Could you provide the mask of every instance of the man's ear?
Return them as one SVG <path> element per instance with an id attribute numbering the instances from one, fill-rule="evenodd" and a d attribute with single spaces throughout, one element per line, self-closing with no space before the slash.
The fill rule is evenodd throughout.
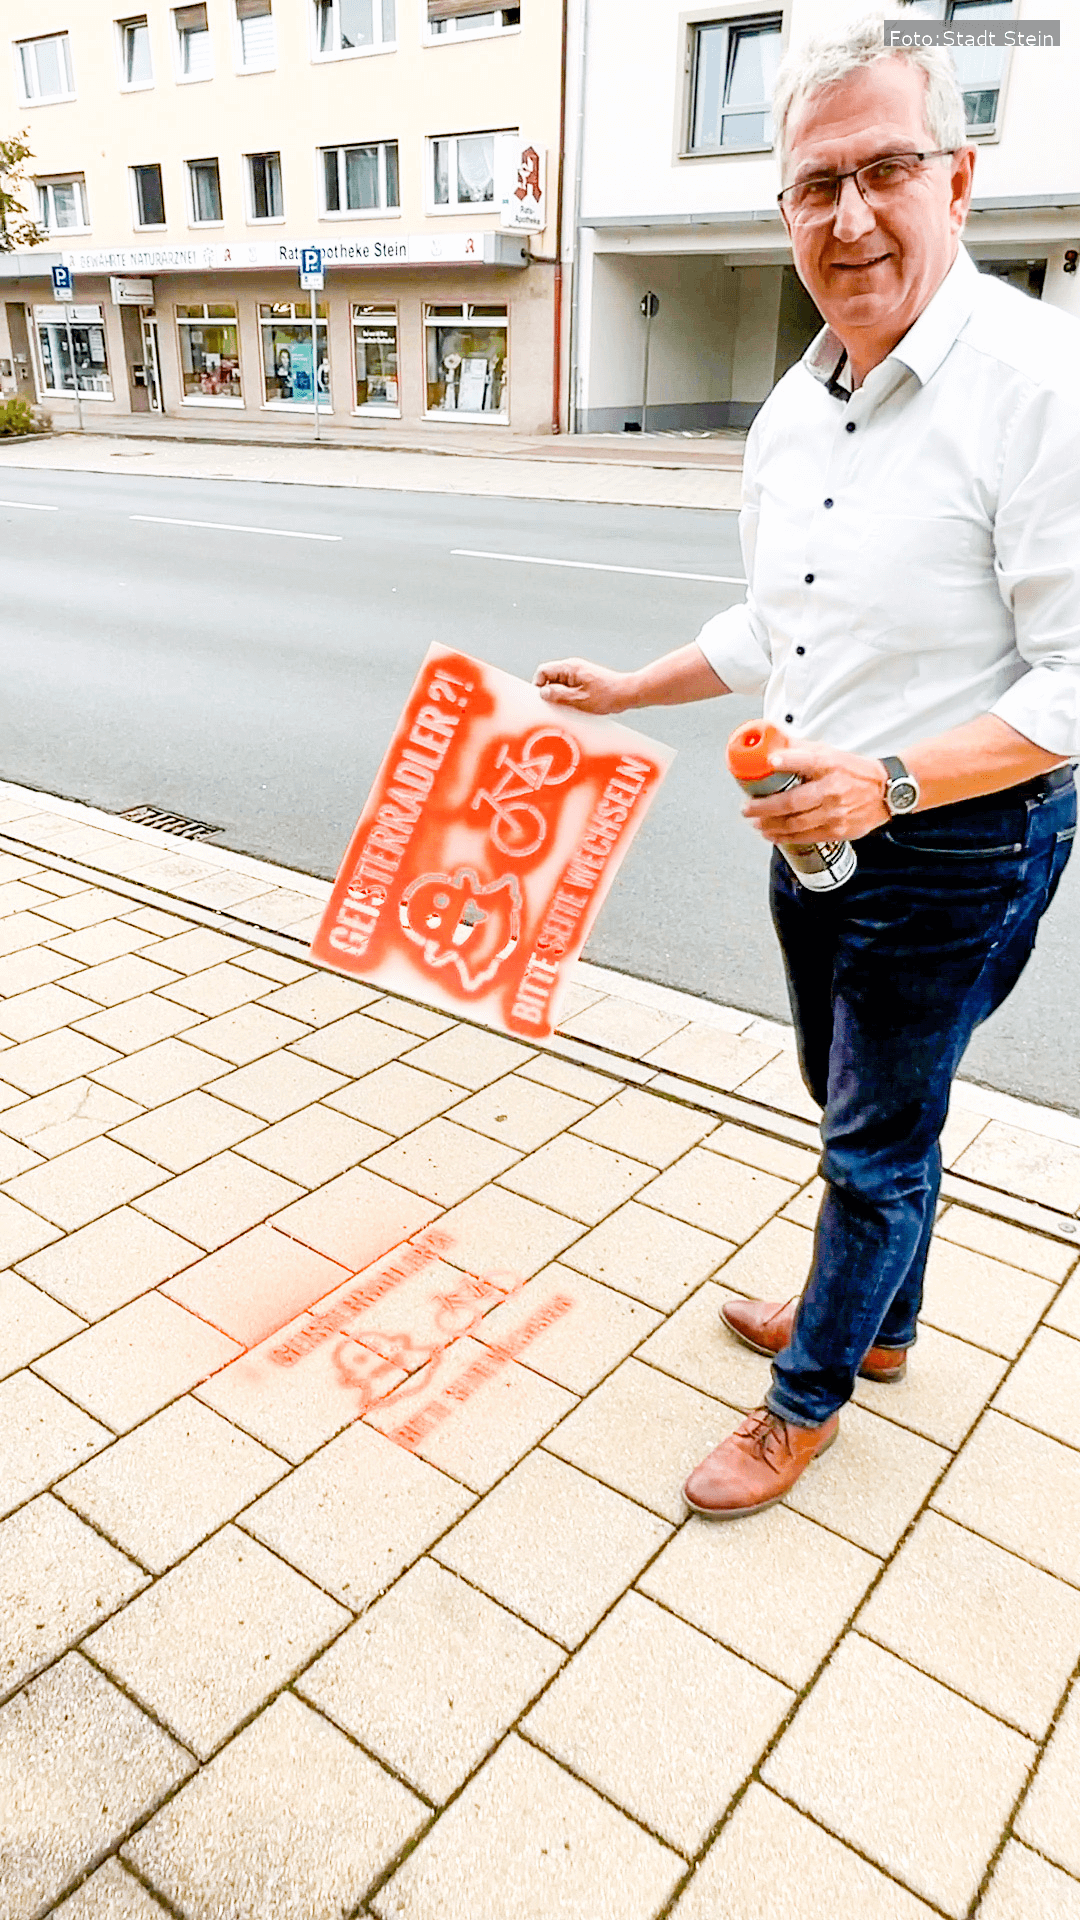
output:
<path id="1" fill-rule="evenodd" d="M 965 224 L 971 200 L 976 153 L 974 146 L 964 146 L 954 155 L 951 177 L 951 198 L 950 213 L 954 229 L 958 233 Z"/>

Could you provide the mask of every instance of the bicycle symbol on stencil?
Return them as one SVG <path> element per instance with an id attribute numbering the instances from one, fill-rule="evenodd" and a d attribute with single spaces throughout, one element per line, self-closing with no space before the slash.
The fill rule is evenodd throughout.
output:
<path id="1" fill-rule="evenodd" d="M 580 762 L 580 750 L 571 737 L 556 729 L 540 729 L 530 734 L 519 749 L 520 758 L 514 759 L 511 742 L 504 742 L 496 755 L 495 766 L 503 771 L 492 789 L 481 788 L 471 801 L 471 811 L 488 805 L 493 811 L 488 834 L 495 847 L 510 858 L 523 859 L 537 851 L 546 838 L 549 821 L 530 797 L 546 787 L 562 786 L 571 779 Z"/>

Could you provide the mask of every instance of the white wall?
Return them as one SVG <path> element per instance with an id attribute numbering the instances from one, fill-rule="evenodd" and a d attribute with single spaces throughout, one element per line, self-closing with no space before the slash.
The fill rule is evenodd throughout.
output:
<path id="1" fill-rule="evenodd" d="M 731 392 L 731 348 L 735 310 L 734 272 L 712 258 L 596 255 L 591 324 L 589 402 L 591 408 L 640 408 L 646 323 L 638 307 L 646 291 L 657 293 L 661 307 L 651 327 L 649 405 L 726 401 Z"/>
<path id="2" fill-rule="evenodd" d="M 585 137 L 582 185 L 582 219 L 772 208 L 779 184 L 773 155 L 737 155 L 680 161 L 676 157 L 685 88 L 686 0 L 589 0 Z M 1076 102 L 1080 94 L 1080 34 L 1067 32 L 1079 0 L 1069 0 L 1067 5 L 1043 11 L 1062 14 L 1066 27 L 1061 48 L 1015 51 L 1008 74 L 1002 139 L 979 144 L 975 192 L 991 196 L 1080 191 L 1080 144 L 1076 132 Z M 785 0 L 785 28 L 791 41 L 866 13 L 868 0 Z M 1022 14 L 1039 13 L 1035 0 L 1025 0 Z M 757 11 L 757 0 L 748 0 L 746 12 Z M 728 11 L 720 0 L 717 17 Z"/>

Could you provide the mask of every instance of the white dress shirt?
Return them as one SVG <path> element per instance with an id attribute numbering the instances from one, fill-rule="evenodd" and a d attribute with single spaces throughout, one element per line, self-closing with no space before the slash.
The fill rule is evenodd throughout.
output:
<path id="1" fill-rule="evenodd" d="M 794 735 L 877 757 L 992 712 L 1051 754 L 1080 757 L 1080 324 L 977 270 L 962 245 L 945 280 L 904 338 L 853 394 L 848 391 L 842 343 L 827 327 L 778 385 L 754 421 L 747 444 L 740 532 L 748 589 L 745 601 L 708 621 L 697 641 L 713 669 L 733 691 L 764 694 L 764 716 Z"/>

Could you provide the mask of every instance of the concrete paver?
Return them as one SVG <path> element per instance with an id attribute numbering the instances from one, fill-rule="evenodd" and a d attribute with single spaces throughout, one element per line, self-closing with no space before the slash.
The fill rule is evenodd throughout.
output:
<path id="1" fill-rule="evenodd" d="M 125 1605 L 147 1582 L 147 1575 L 47 1493 L 0 1522 L 0 1697 L 6 1696 L 60 1656 L 108 1614 Z"/>
<path id="2" fill-rule="evenodd" d="M 564 1650 L 431 1559 L 422 1558 L 296 1682 L 299 1692 L 435 1803 L 446 1802 L 566 1660 Z"/>
<path id="3" fill-rule="evenodd" d="M 74 1879 L 114 1848 L 129 1829 L 195 1769 L 195 1761 L 78 1653 L 69 1653 L 0 1709 L 0 1802 L 8 1811 L 7 1832 L 0 1846 L 6 1909 L 12 1920 L 32 1920 L 68 1889 Z"/>
<path id="4" fill-rule="evenodd" d="M 80 1318 L 14 1272 L 0 1272 L 0 1379 L 14 1373 L 81 1330 L 84 1323 Z"/>
<path id="5" fill-rule="evenodd" d="M 500 1747 L 371 1904 L 379 1920 L 456 1920 L 465 1913 L 513 1914 L 516 1920 L 568 1920 L 587 1913 L 591 1920 L 652 1920 L 676 1885 L 683 1869 L 681 1858 L 642 1831 L 579 1780 L 513 1736 Z"/>
<path id="6" fill-rule="evenodd" d="M 153 1573 L 161 1573 L 282 1477 L 287 1464 L 192 1396 L 185 1396 L 168 1406 L 56 1484 L 60 1498 Z"/>
<path id="7" fill-rule="evenodd" d="M 823 1912 L 902 1920 L 937 1914 L 1078 1920 L 1080 1838 L 1074 1809 L 1079 1709 L 1065 1697 L 1080 1654 L 1080 1438 L 1072 1389 L 1080 1332 L 1080 1129 L 1067 1118 L 961 1084 L 946 1145 L 956 1168 L 934 1238 L 924 1326 L 902 1386 L 860 1384 L 837 1446 L 774 1511 L 734 1528 L 684 1516 L 684 1473 L 764 1393 L 769 1367 L 722 1328 L 717 1310 L 729 1293 L 789 1299 L 805 1279 L 819 1194 L 813 1131 L 785 1029 L 584 967 L 566 1033 L 538 1051 L 309 966 L 303 931 L 279 937 L 256 924 L 310 923 L 328 887 L 201 845 L 196 859 L 155 832 L 7 787 L 1 796 L 0 902 L 0 1692 L 0 1764 L 21 1850 L 2 1859 L 10 1914 L 141 1920 L 165 1903 L 184 1920 L 326 1920 L 364 1911 L 385 1920 L 583 1920 L 819 1920 Z"/>
<path id="8" fill-rule="evenodd" d="M 523 1722 L 523 1732 L 670 1844 L 689 1856 L 697 1852 L 793 1702 L 792 1692 L 638 1593 L 627 1593 Z"/>
<path id="9" fill-rule="evenodd" d="M 124 1852 L 138 1871 L 192 1920 L 215 1920 L 222 1911 L 258 1915 L 264 1920 L 322 1920 L 351 1911 L 366 1888 L 422 1827 L 428 1815 L 424 1805 L 329 1723 L 287 1692 L 246 1728 L 128 1843 Z"/>
<path id="10" fill-rule="evenodd" d="M 924 1514 L 859 1616 L 859 1630 L 1035 1739 L 1043 1738 L 1071 1675 L 1080 1638 L 1080 1593 L 933 1512 Z"/>
<path id="11" fill-rule="evenodd" d="M 846 1839 L 916 1893 L 959 1919 L 971 1902 L 1036 1753 L 1033 1743 L 903 1662 L 854 1634 L 847 1636 L 764 1767 L 762 1778 L 839 1836 Z"/>
<path id="12" fill-rule="evenodd" d="M 804 1687 L 850 1619 L 880 1569 L 881 1561 L 784 1505 L 764 1513 L 755 1527 L 718 1526 L 692 1517 L 638 1581 L 639 1589 L 794 1689 Z"/>
<path id="13" fill-rule="evenodd" d="M 826 1914 L 858 1916 L 858 1920 L 927 1920 L 934 1911 L 775 1795 L 753 1784 L 672 1910 L 673 1920 L 758 1920 L 819 1920 Z"/>

